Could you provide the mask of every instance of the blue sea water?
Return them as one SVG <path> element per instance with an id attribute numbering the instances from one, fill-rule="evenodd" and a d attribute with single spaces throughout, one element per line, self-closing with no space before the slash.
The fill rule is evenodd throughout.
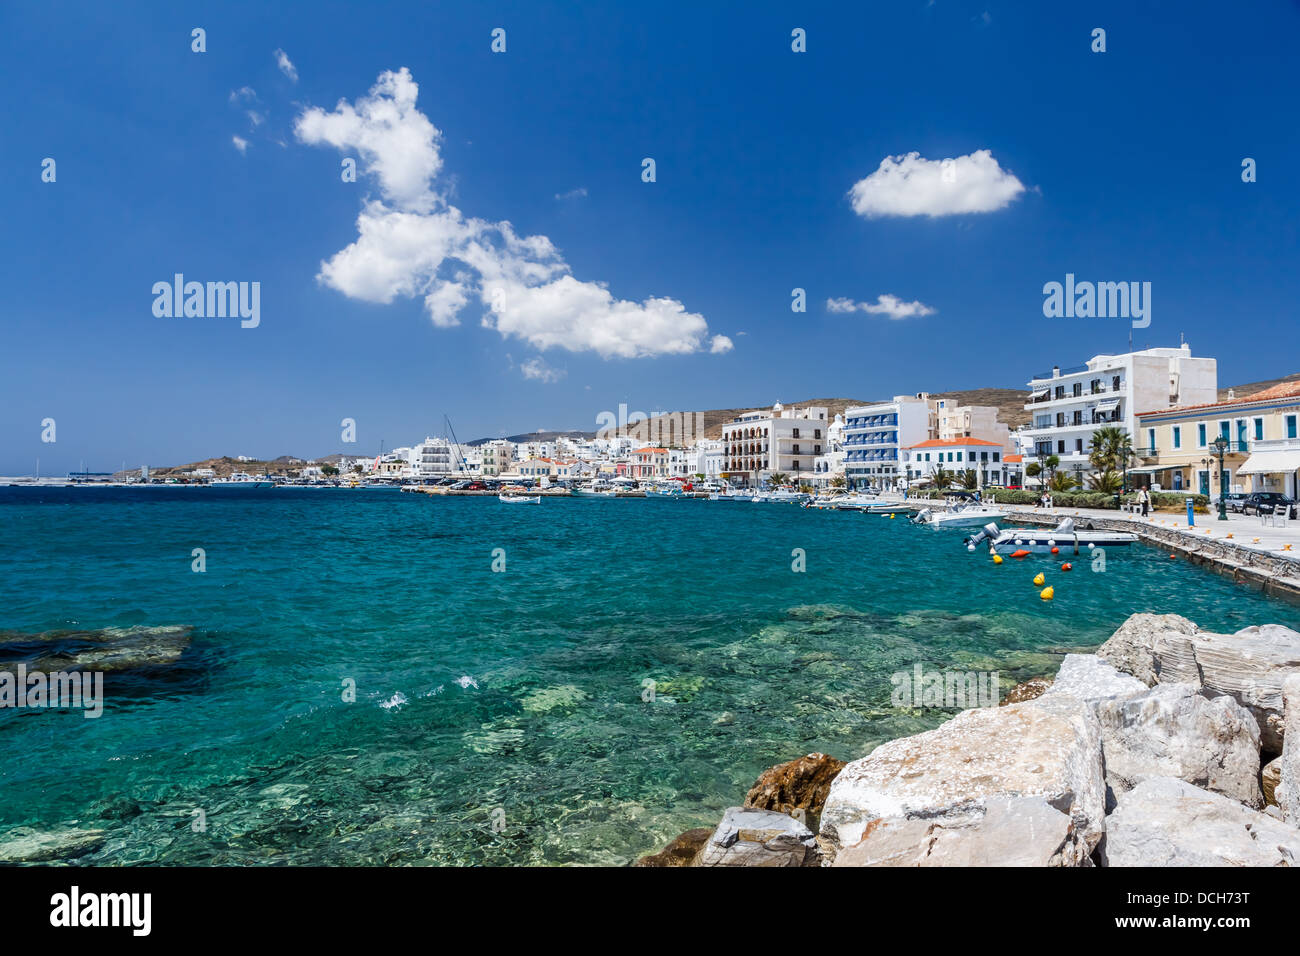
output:
<path id="1" fill-rule="evenodd" d="M 687 827 L 713 824 L 766 767 L 816 749 L 850 760 L 884 740 L 934 727 L 951 713 L 891 707 L 892 673 L 924 668 L 999 672 L 1003 686 L 1054 670 L 1063 652 L 1095 648 L 1133 611 L 1176 612 L 1218 631 L 1271 621 L 1300 627 L 1299 610 L 1143 545 L 1109 550 L 1105 573 L 1093 573 L 1085 556 L 1066 574 L 1045 557 L 999 565 L 963 549 L 961 530 L 936 532 L 884 517 L 767 505 L 659 499 L 547 499 L 537 506 L 366 490 L 274 490 L 265 494 L 176 487 L 139 489 L 0 489 L 0 632 L 188 625 L 194 640 L 166 677 L 111 695 L 102 718 L 86 719 L 76 710 L 1 712 L 0 827 L 102 828 L 108 837 L 83 863 L 303 864 L 622 864 L 657 848 Z M 1043 602 L 1030 579 L 1042 569 L 1056 589 L 1055 601 Z M 205 550 L 206 572 L 192 571 L 194 548 Z M 807 571 L 792 571 L 794 549 L 803 549 Z"/>

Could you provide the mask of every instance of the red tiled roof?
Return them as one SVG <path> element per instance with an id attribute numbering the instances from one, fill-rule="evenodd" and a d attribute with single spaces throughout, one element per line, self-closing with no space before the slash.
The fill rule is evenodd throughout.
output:
<path id="1" fill-rule="evenodd" d="M 1023 463 L 1023 456 L 1017 454 L 1015 455 L 1006 455 L 1003 459 L 1005 463 Z"/>

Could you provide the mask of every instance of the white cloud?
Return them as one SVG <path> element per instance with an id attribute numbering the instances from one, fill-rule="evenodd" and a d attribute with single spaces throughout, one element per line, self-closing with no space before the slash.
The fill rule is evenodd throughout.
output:
<path id="1" fill-rule="evenodd" d="M 878 295 L 875 303 L 859 302 L 846 298 L 831 298 L 827 300 L 827 310 L 834 313 L 851 313 L 857 311 L 877 315 L 885 315 L 892 319 L 901 319 L 935 314 L 937 310 L 919 301 L 905 302 L 896 296 L 889 294 Z"/>
<path id="2" fill-rule="evenodd" d="M 519 236 L 509 221 L 493 222 L 462 215 L 435 181 L 444 164 L 438 147 L 443 135 L 416 106 L 418 87 L 407 68 L 382 73 L 368 95 L 350 103 L 342 99 L 331 112 L 317 107 L 304 109 L 295 121 L 296 138 L 308 145 L 325 145 L 360 155 L 363 171 L 376 183 L 381 198 L 366 201 L 357 219 L 358 239 L 321 265 L 320 281 L 350 297 L 379 303 L 422 296 L 432 320 L 439 326 L 458 325 L 460 311 L 475 297 L 486 310 L 480 324 L 542 350 L 554 348 L 625 358 L 701 352 L 708 335 L 707 321 L 673 298 L 652 296 L 640 302 L 616 298 L 602 283 L 578 280 L 547 236 Z M 731 340 L 715 335 L 709 350 L 725 351 Z"/>
<path id="3" fill-rule="evenodd" d="M 282 49 L 278 49 L 273 52 L 277 65 L 281 72 L 294 83 L 298 83 L 298 73 L 294 65 L 286 53 Z"/>
<path id="4" fill-rule="evenodd" d="M 525 379 L 535 380 L 550 384 L 556 382 L 565 377 L 567 371 L 560 369 L 556 369 L 550 366 L 539 356 L 525 361 L 521 364 L 520 368 Z"/>
<path id="5" fill-rule="evenodd" d="M 868 218 L 887 216 L 939 216 L 996 211 L 1003 208 L 1019 197 L 1026 188 L 1014 174 L 1001 168 L 986 148 L 954 159 L 926 160 L 915 151 L 903 156 L 886 157 L 875 172 L 854 184 L 849 193 L 855 213 Z"/>
<path id="6" fill-rule="evenodd" d="M 734 344 L 730 338 L 724 335 L 719 334 L 712 337 L 710 347 L 710 352 L 714 354 L 721 354 L 733 350 Z"/>
<path id="7" fill-rule="evenodd" d="M 244 86 L 237 90 L 232 90 L 229 96 L 229 101 L 233 106 L 245 101 L 252 102 L 256 102 L 258 98 L 255 90 L 248 86 Z"/>
<path id="8" fill-rule="evenodd" d="M 249 145 L 247 140 L 237 135 L 232 135 L 232 142 L 235 147 L 241 154 L 245 154 Z"/>
<path id="9" fill-rule="evenodd" d="M 589 191 L 584 187 L 578 187 L 567 192 L 555 194 L 555 199 L 561 201 L 587 197 Z"/>

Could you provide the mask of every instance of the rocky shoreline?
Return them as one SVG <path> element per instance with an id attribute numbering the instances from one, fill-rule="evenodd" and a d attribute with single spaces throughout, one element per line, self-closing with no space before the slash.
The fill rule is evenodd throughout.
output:
<path id="1" fill-rule="evenodd" d="M 1300 633 L 1278 625 L 1253 626 L 1228 635 L 1206 632 L 1178 615 L 1133 614 L 1094 654 L 1067 654 L 1055 678 L 1031 680 L 1014 688 L 997 706 L 964 710 L 933 730 L 887 742 L 848 764 L 818 752 L 768 769 L 739 806 L 727 809 L 717 827 L 688 830 L 660 852 L 637 860 L 636 866 L 1287 866 L 1300 863 Z"/>

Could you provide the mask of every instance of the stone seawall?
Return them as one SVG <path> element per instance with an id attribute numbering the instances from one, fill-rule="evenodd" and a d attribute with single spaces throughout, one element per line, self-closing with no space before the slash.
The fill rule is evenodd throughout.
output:
<path id="1" fill-rule="evenodd" d="M 1224 539 L 1198 538 L 1186 532 L 1117 516 L 1113 518 L 1081 514 L 1074 517 L 1078 528 L 1132 532 L 1146 543 L 1157 545 L 1198 565 L 1203 565 L 1240 583 L 1257 588 L 1270 595 L 1300 602 L 1300 555 L 1295 558 L 1261 552 Z M 1068 515 L 1037 512 L 1030 510 L 1009 510 L 1005 524 L 1024 524 L 1053 527 Z"/>

